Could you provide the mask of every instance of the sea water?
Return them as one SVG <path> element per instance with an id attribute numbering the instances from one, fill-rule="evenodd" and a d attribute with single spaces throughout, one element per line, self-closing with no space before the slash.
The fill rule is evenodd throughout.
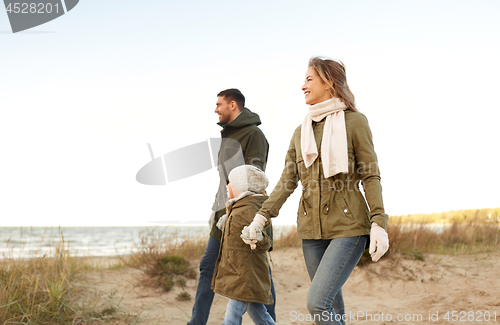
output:
<path id="1" fill-rule="evenodd" d="M 167 237 L 172 234 L 172 240 L 186 240 L 190 238 L 208 238 L 209 230 L 207 226 L 146 226 L 142 227 L 0 227 L 0 260 L 7 257 L 22 258 L 30 258 L 48 256 L 52 256 L 56 245 L 63 245 L 72 256 L 107 256 L 128 255 L 140 244 L 141 236 L 155 231 Z M 290 230 L 293 226 L 274 226 L 275 237 L 284 231 Z"/>

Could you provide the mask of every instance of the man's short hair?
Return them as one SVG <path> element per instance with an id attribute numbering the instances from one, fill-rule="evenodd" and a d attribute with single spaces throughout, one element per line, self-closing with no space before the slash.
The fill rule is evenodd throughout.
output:
<path id="1" fill-rule="evenodd" d="M 243 94 L 237 89 L 231 88 L 233 89 L 227 89 L 223 91 L 222 91 L 216 96 L 219 97 L 224 97 L 227 102 L 230 103 L 231 101 L 235 101 L 240 111 L 243 110 L 245 103 L 245 98 Z"/>

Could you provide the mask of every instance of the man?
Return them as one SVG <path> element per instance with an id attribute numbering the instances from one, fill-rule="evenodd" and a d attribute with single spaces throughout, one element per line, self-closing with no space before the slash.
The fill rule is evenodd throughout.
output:
<path id="1" fill-rule="evenodd" d="M 200 263 L 200 273 L 196 295 L 191 318 L 187 325 L 206 325 L 214 296 L 211 287 L 211 283 L 217 258 L 219 253 L 220 241 L 222 234 L 221 230 L 216 226 L 217 221 L 225 214 L 227 197 L 226 188 L 229 173 L 236 167 L 245 164 L 253 165 L 265 171 L 268 155 L 269 145 L 265 136 L 258 127 L 261 123 L 259 116 L 245 107 L 245 96 L 237 89 L 228 89 L 218 93 L 215 112 L 219 117 L 219 124 L 222 128 L 221 133 L 222 141 L 218 156 L 218 167 L 220 182 L 213 207 L 209 222 L 211 231 L 205 253 Z M 275 320 L 275 304 L 266 306 L 270 315 Z M 271 288 L 274 301 L 276 301 L 273 283 Z M 272 239 L 272 225 L 267 232 Z"/>

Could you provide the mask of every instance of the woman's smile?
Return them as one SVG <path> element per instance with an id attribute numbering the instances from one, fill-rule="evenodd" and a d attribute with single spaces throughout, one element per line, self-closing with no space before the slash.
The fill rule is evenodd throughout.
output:
<path id="1" fill-rule="evenodd" d="M 313 105 L 322 102 L 331 98 L 331 94 L 328 90 L 328 86 L 321 78 L 313 67 L 310 67 L 307 71 L 304 85 L 302 87 L 303 92 L 304 90 L 305 103 L 309 105 Z"/>

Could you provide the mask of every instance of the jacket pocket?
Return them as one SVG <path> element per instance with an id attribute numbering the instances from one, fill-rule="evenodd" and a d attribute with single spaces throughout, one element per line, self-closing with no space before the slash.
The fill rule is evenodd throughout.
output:
<path id="1" fill-rule="evenodd" d="M 337 200 L 341 209 L 341 212 L 345 219 L 346 224 L 351 225 L 355 223 L 356 221 L 353 215 L 351 210 L 348 205 L 346 200 L 342 192 L 338 192 L 337 195 Z"/>
<path id="2" fill-rule="evenodd" d="M 311 206 L 308 200 L 308 191 L 305 187 L 302 190 L 302 195 L 299 203 L 299 207 L 297 217 L 297 226 L 298 230 L 304 230 L 308 228 L 309 220 L 310 220 L 309 215 L 311 210 Z"/>
<path id="3" fill-rule="evenodd" d="M 234 274 L 238 276 L 241 276 L 240 268 L 238 266 L 238 257 L 236 256 L 237 252 L 232 250 L 229 250 L 226 256 L 227 256 L 226 263 L 227 261 L 227 267 L 229 272 Z"/>
<path id="4" fill-rule="evenodd" d="M 305 165 L 305 163 L 301 155 L 296 160 L 296 165 L 299 178 L 301 180 L 302 184 L 304 187 L 308 187 L 308 183 L 313 176 L 314 168 L 315 164 L 313 163 L 308 169 Z"/>
<path id="5" fill-rule="evenodd" d="M 330 199 L 328 203 L 323 205 L 321 213 L 325 216 L 322 218 L 325 223 L 327 228 L 325 233 L 339 233 L 349 229 L 353 226 L 356 222 L 344 197 L 341 191 L 332 190 L 330 193 Z"/>
<path id="6" fill-rule="evenodd" d="M 360 223 L 364 223 L 365 227 L 369 228 L 371 224 L 369 214 L 370 212 L 366 202 L 362 194 L 358 189 L 356 192 L 355 190 L 355 197 L 357 201 L 355 201 L 355 205 L 358 209 L 355 211 L 353 211 L 355 216 Z"/>

